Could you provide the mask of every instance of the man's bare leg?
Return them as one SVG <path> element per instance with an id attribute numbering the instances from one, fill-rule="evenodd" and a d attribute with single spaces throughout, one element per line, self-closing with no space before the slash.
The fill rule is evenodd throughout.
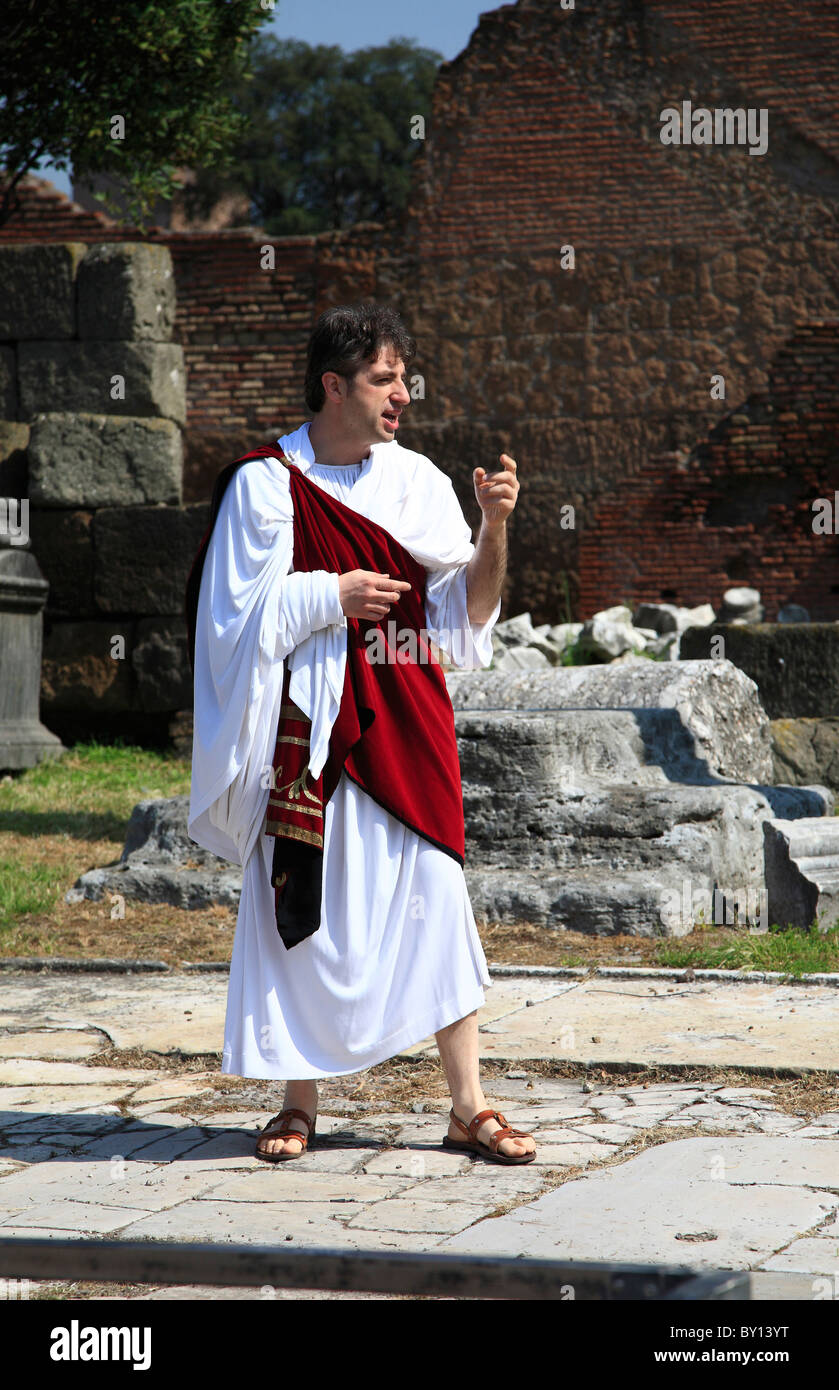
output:
<path id="1" fill-rule="evenodd" d="M 317 1082 L 313 1079 L 287 1081 L 282 1108 L 295 1108 L 303 1110 L 308 1116 L 314 1118 L 317 1111 L 318 1095 Z M 299 1154 L 303 1146 L 298 1138 L 285 1138 L 280 1134 L 260 1141 L 259 1147 L 268 1153 L 286 1152 Z M 306 1132 L 304 1121 L 292 1120 L 289 1125 L 290 1129 L 300 1126 L 301 1132 Z"/>
<path id="2" fill-rule="evenodd" d="M 435 1035 L 444 1071 L 451 1094 L 454 1112 L 467 1124 L 483 1109 L 495 1108 L 488 1103 L 481 1086 L 479 1076 L 479 1054 L 477 1010 L 438 1031 Z M 524 1139 L 506 1137 L 498 1146 L 500 1153 L 511 1156 L 533 1151 L 536 1143 L 532 1137 Z M 490 1135 L 500 1128 L 496 1120 L 490 1117 L 477 1129 L 478 1138 L 487 1144 Z M 450 1120 L 448 1133 L 452 1139 L 464 1139 L 462 1131 Z"/>
<path id="3" fill-rule="evenodd" d="M 467 1123 L 481 1110 L 491 1108 L 480 1084 L 477 1010 L 440 1030 L 435 1034 L 455 1113 Z M 316 1114 L 318 1101 L 317 1083 L 314 1079 L 287 1081 L 282 1107 L 299 1108 L 312 1117 Z M 275 1136 L 263 1141 L 261 1145 L 267 1152 L 283 1152 L 300 1153 L 302 1146 L 298 1139 Z M 515 1139 L 507 1137 L 499 1145 L 499 1153 L 513 1156 L 531 1151 L 536 1147 L 533 1138 Z M 498 1122 L 490 1118 L 479 1127 L 478 1136 L 484 1143 L 499 1127 Z M 450 1120 L 448 1132 L 451 1138 L 461 1139 L 465 1136 Z"/>

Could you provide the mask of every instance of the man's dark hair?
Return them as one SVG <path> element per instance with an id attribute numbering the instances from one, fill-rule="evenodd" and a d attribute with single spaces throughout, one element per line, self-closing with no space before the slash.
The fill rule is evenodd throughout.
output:
<path id="1" fill-rule="evenodd" d="M 309 341 L 304 396 L 307 408 L 314 413 L 320 412 L 326 398 L 321 379 L 324 372 L 332 371 L 347 378 L 352 389 L 353 379 L 365 361 L 374 362 L 383 348 L 391 347 L 406 367 L 416 354 L 416 345 L 395 309 L 370 302 L 338 306 L 320 314 Z"/>

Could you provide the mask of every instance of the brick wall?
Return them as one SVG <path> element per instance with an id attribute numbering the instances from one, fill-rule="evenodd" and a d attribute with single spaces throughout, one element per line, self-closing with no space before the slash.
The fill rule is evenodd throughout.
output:
<path id="1" fill-rule="evenodd" d="M 484 14 L 467 50 L 440 70 L 428 139 L 417 163 L 405 236 L 413 268 L 394 292 L 420 337 L 428 397 L 399 434 L 404 444 L 427 451 L 450 475 L 473 517 L 471 469 L 506 448 L 517 459 L 523 487 L 512 523 L 505 612 L 530 608 L 535 622 L 561 618 L 560 576 L 568 573 L 575 617 L 582 619 L 626 593 L 638 599 L 718 600 L 722 589 L 747 577 L 776 601 L 797 594 L 824 617 L 839 617 L 834 580 L 816 573 L 825 551 L 778 504 L 755 509 L 748 543 L 712 543 L 697 522 L 684 519 L 678 545 L 670 520 L 671 464 L 722 426 L 724 436 L 740 435 L 740 426 L 722 425 L 759 394 L 794 389 L 803 369 L 801 326 L 813 323 L 824 358 L 818 411 L 835 420 L 839 381 L 830 366 L 839 274 L 837 230 L 839 71 L 827 56 L 839 43 L 839 10 L 835 5 L 754 0 L 680 0 L 676 3 L 606 0 L 568 12 L 551 0 L 524 1 Z M 769 144 L 766 155 L 750 155 L 746 146 L 663 146 L 659 112 L 684 100 L 700 105 L 768 108 Z M 820 432 L 805 399 L 782 441 L 786 496 L 829 495 L 839 483 L 835 450 L 812 447 Z M 702 469 L 677 475 L 701 517 L 706 486 L 726 490 L 736 450 L 721 443 L 702 453 Z M 620 537 L 620 565 L 609 559 L 622 510 L 638 487 L 647 499 Z M 563 502 L 576 508 L 575 531 L 558 525 Z M 725 377 L 725 400 L 710 399 L 711 377 Z M 561 268 L 562 247 L 574 246 L 576 269 Z M 691 566 L 681 563 L 689 536 Z"/>
<path id="2" fill-rule="evenodd" d="M 580 540 L 581 607 L 588 613 L 623 599 L 631 603 L 643 596 L 693 605 L 708 601 L 718 608 L 725 589 L 734 582 L 759 587 L 766 621 L 775 621 L 779 607 L 792 602 L 804 605 L 813 621 L 834 620 L 839 612 L 839 535 L 814 532 L 814 500 L 826 497 L 834 516 L 839 490 L 839 321 L 800 329 L 771 365 L 768 391 L 753 394 L 688 454 L 663 453 L 598 507 Z"/>
<path id="3" fill-rule="evenodd" d="M 304 346 L 316 313 L 330 302 L 369 294 L 401 307 L 419 342 L 426 397 L 412 404 L 399 435 L 450 474 L 470 522 L 478 522 L 470 471 L 506 449 L 517 458 L 524 487 L 512 522 L 504 612 L 531 610 L 535 623 L 563 618 L 562 581 L 567 575 L 574 617 L 583 618 L 619 597 L 717 602 L 724 587 L 748 579 L 763 591 L 768 609 L 795 598 L 823 618 L 839 618 L 839 600 L 825 545 L 802 525 L 809 498 L 833 493 L 837 464 L 818 424 L 836 419 L 837 377 L 832 368 L 839 265 L 839 129 L 838 8 L 815 0 L 608 0 L 566 11 L 554 0 L 520 0 L 483 15 L 467 49 L 440 69 L 426 141 L 415 163 L 409 209 L 396 225 L 276 241 L 277 270 L 260 270 L 261 233 L 148 234 L 168 244 L 176 266 L 178 305 L 175 338 L 184 347 L 188 379 L 184 501 L 202 500 L 218 468 L 238 451 L 300 423 Z M 695 105 L 768 109 L 769 151 L 751 156 L 746 146 L 663 146 L 659 138 L 661 109 L 687 100 Z M 0 231 L 0 239 L 139 239 L 30 185 L 24 220 Z M 818 403 L 797 406 L 795 422 L 781 419 L 783 392 L 798 390 L 813 349 Z M 575 507 L 575 530 L 559 526 L 561 506 Z M 725 378 L 725 400 L 710 398 L 713 375 Z M 755 416 L 761 400 L 777 407 L 772 421 Z M 732 525 L 724 521 L 726 506 L 748 510 Z M 565 246 L 574 246 L 575 269 L 560 265 Z M 635 522 L 617 536 L 622 508 Z M 740 461 L 743 430 L 751 443 Z"/>

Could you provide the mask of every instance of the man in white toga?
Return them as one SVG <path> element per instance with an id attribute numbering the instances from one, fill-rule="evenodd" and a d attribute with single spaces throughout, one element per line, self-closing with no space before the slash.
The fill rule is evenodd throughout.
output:
<path id="1" fill-rule="evenodd" d="M 477 1011 L 491 982 L 457 853 L 394 815 L 343 767 L 322 812 L 322 897 L 306 937 L 281 937 L 277 922 L 272 860 L 275 843 L 266 818 L 280 718 L 296 714 L 309 721 L 306 748 L 308 788 L 323 771 L 348 689 L 348 620 L 386 629 L 390 610 L 404 601 L 412 583 L 390 570 L 295 568 L 295 493 L 299 529 L 304 497 L 380 535 L 420 562 L 428 636 L 461 668 L 489 666 L 506 562 L 506 523 L 520 491 L 515 462 L 504 453 L 491 476 L 478 466 L 472 476 L 482 518 L 476 545 L 448 477 L 428 459 L 396 442 L 400 415 L 411 399 L 404 380 L 416 347 L 398 315 L 387 307 L 364 304 L 334 308 L 320 316 L 309 343 L 304 399 L 314 418 L 268 448 L 233 465 L 214 499 L 215 514 L 193 574 L 195 706 L 189 834 L 198 843 L 243 867 L 243 883 L 230 970 L 222 1066 L 224 1073 L 286 1080 L 282 1111 L 261 1133 L 256 1156 L 272 1162 L 301 1155 L 315 1131 L 319 1078 L 365 1070 L 434 1034 L 453 1101 L 444 1145 L 504 1163 L 529 1162 L 535 1155 L 535 1140 L 488 1106 L 479 1078 Z M 306 789 L 299 798 L 306 814 L 317 815 L 316 800 Z M 316 833 L 294 832 L 315 844 Z"/>

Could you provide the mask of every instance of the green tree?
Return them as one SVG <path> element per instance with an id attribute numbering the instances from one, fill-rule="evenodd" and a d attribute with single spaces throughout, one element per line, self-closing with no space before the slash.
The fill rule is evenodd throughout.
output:
<path id="1" fill-rule="evenodd" d="M 125 217 L 143 221 L 158 197 L 169 198 L 179 185 L 173 176 L 178 166 L 212 165 L 222 169 L 245 119 L 231 97 L 245 82 L 251 40 L 272 12 L 254 0 L 75 0 L 44 5 L 43 0 L 2 0 L 0 7 L 0 166 L 4 171 L 0 196 L 0 226 L 17 210 L 19 181 L 44 158 L 80 179 L 106 172 L 124 188 Z M 114 212 L 119 204 L 104 196 L 103 207 Z M 124 139 L 119 134 L 115 117 L 124 118 Z"/>
<path id="2" fill-rule="evenodd" d="M 251 81 L 241 83 L 233 100 L 246 117 L 245 135 L 236 142 L 232 172 L 226 177 L 207 167 L 198 172 L 196 183 L 184 193 L 189 211 L 204 214 L 222 193 L 244 192 L 250 200 L 252 219 L 273 235 L 290 235 L 345 228 L 361 220 L 379 221 L 404 208 L 410 184 L 410 164 L 422 142 L 411 133 L 414 116 L 429 117 L 433 87 L 442 55 L 399 37 L 384 45 L 347 53 L 337 46 L 318 46 L 261 35 L 251 43 Z"/>

